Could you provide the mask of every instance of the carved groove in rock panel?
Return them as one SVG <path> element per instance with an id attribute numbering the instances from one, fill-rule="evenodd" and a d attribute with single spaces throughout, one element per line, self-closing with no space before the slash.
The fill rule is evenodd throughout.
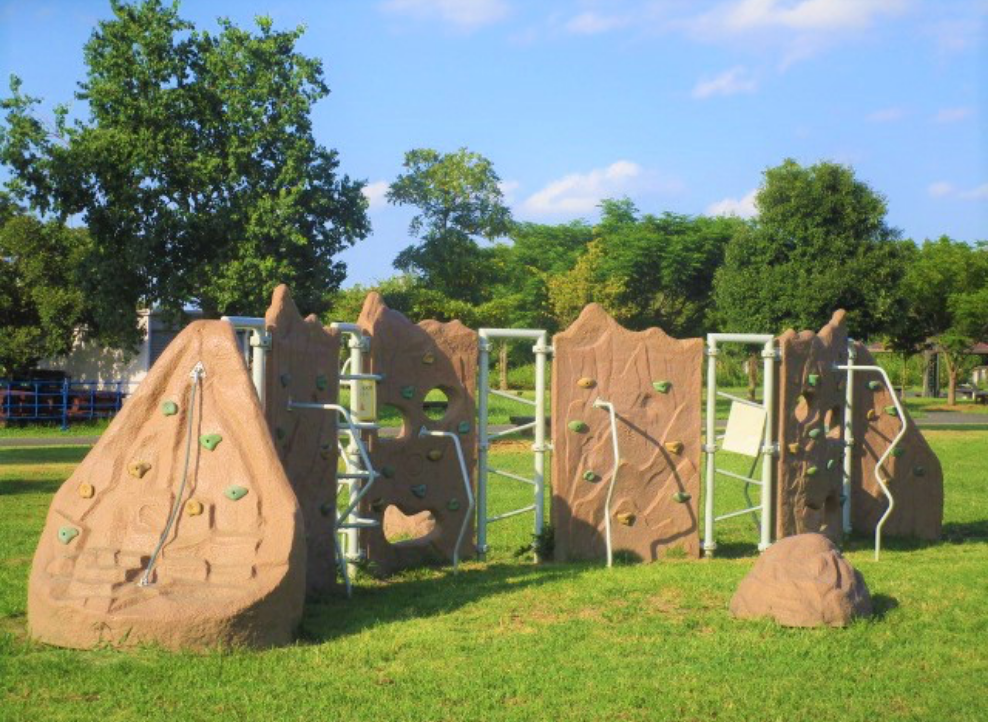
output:
<path id="1" fill-rule="evenodd" d="M 779 452 L 775 501 L 777 538 L 812 532 L 821 533 L 839 545 L 843 537 L 841 503 L 843 463 L 843 435 L 839 412 L 836 429 L 827 429 L 827 421 L 833 418 L 832 410 L 843 408 L 845 397 L 845 372 L 835 370 L 835 366 L 847 362 L 847 333 L 844 324 L 844 311 L 838 310 L 821 332 L 787 330 L 779 339 L 779 348 L 782 354 L 778 383 L 778 430 Z"/>
<path id="2" fill-rule="evenodd" d="M 693 557 L 699 556 L 698 516 L 700 453 L 700 396 L 703 343 L 701 339 L 675 340 L 656 328 L 636 333 L 623 328 L 597 304 L 589 304 L 569 328 L 555 336 L 552 376 L 553 495 L 552 512 L 556 560 L 605 559 L 604 503 L 614 462 L 608 411 L 591 406 L 596 398 L 613 402 L 617 416 L 621 459 L 612 500 L 612 535 L 614 552 L 653 562 L 674 547 Z"/>
<path id="3" fill-rule="evenodd" d="M 324 513 L 335 505 L 337 494 L 337 412 L 305 409 L 287 410 L 288 399 L 301 402 L 338 403 L 340 335 L 334 330 L 323 326 L 316 316 L 301 317 L 287 287 L 283 285 L 277 288 L 265 317 L 266 327 L 272 338 L 267 364 L 266 393 L 266 415 L 272 438 L 289 480 L 300 504 L 305 522 L 307 545 L 307 592 L 310 598 L 318 598 L 332 591 L 336 585 L 335 550 L 332 513 Z"/>
<path id="4" fill-rule="evenodd" d="M 291 642 L 302 612 L 305 580 L 304 529 L 300 509 L 274 449 L 240 349 L 229 325 L 218 320 L 191 323 L 170 345 L 94 447 L 54 496 L 33 562 L 28 593 L 28 625 L 32 637 L 49 644 L 82 648 L 103 644 L 128 645 L 155 643 L 171 648 L 201 648 L 219 646 L 267 646 Z M 162 533 L 181 484 L 190 414 L 193 432 L 187 485 L 180 500 L 181 509 L 159 558 L 150 588 L 137 584 Z M 201 361 L 206 372 L 190 410 L 190 372 Z M 222 439 L 211 451 L 197 441 L 206 434 Z M 234 501 L 225 494 L 233 485 L 247 491 Z M 144 474 L 138 478 L 127 469 L 141 463 Z M 177 407 L 172 415 L 161 410 L 169 401 Z M 91 495 L 79 494 L 79 487 L 93 490 Z"/>
<path id="5" fill-rule="evenodd" d="M 942 467 L 936 456 L 906 410 L 908 429 L 900 445 L 903 450 L 901 456 L 890 456 L 883 466 L 888 486 L 895 500 L 894 510 L 883 528 L 883 535 L 933 540 L 941 536 L 944 498 Z M 900 431 L 900 420 L 884 411 L 894 403 L 883 383 L 879 390 L 870 389 L 868 383 L 879 378 L 876 373 L 855 373 L 855 394 L 854 426 L 857 439 L 852 476 L 852 497 L 851 502 L 852 526 L 856 532 L 873 533 L 878 521 L 887 509 L 888 503 L 874 476 L 875 465 Z M 876 362 L 863 344 L 855 343 L 857 365 L 871 365 Z M 874 419 L 867 418 L 870 410 L 877 411 Z"/>
<path id="6" fill-rule="evenodd" d="M 378 387 L 378 406 L 392 405 L 405 417 L 404 432 L 399 438 L 387 438 L 377 433 L 368 433 L 372 464 L 379 472 L 387 466 L 391 478 L 381 476 L 364 500 L 360 516 L 382 521 L 386 509 L 392 505 L 410 520 L 404 535 L 412 538 L 394 543 L 387 541 L 382 527 L 361 530 L 361 544 L 377 572 L 383 574 L 426 564 L 450 562 L 468 506 L 461 472 L 453 441 L 447 438 L 418 438 L 420 428 L 458 433 L 473 488 L 475 488 L 476 439 L 475 406 L 478 343 L 476 333 L 458 321 L 443 323 L 430 320 L 415 324 L 399 313 L 387 308 L 379 294 L 370 293 L 357 323 L 371 336 L 370 366 L 373 373 L 385 375 Z M 441 388 L 448 398 L 448 410 L 441 421 L 431 421 L 422 409 L 426 394 L 433 388 Z M 472 514 L 461 550 L 461 559 L 474 554 Z M 432 530 L 422 536 L 421 511 L 432 513 Z M 400 534 L 401 515 L 391 515 L 389 531 Z M 464 422 L 470 424 L 465 434 L 460 429 Z"/>

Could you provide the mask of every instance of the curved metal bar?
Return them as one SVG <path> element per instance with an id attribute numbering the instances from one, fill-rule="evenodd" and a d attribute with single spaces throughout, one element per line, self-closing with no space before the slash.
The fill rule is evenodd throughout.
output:
<path id="1" fill-rule="evenodd" d="M 616 416 L 613 404 L 598 398 L 593 402 L 593 407 L 606 409 L 609 413 L 614 461 L 611 477 L 605 501 L 605 536 L 607 560 L 607 567 L 613 567 L 612 535 L 610 506 L 620 463 L 619 445 L 617 431 Z"/>
<path id="2" fill-rule="evenodd" d="M 432 431 L 423 426 L 420 430 L 419 436 L 446 437 L 453 441 L 456 451 L 460 468 L 464 483 L 464 487 L 468 500 L 468 507 L 454 548 L 453 561 L 454 574 L 458 569 L 460 548 L 470 520 L 474 512 L 474 500 L 468 472 L 460 440 L 456 433 L 445 431 Z"/>

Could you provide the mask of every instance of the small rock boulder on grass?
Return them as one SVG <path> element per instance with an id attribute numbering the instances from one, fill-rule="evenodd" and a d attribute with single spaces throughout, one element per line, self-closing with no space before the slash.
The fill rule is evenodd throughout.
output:
<path id="1" fill-rule="evenodd" d="M 744 618 L 771 617 L 783 626 L 800 627 L 830 626 L 837 627 L 847 626 L 854 617 L 872 615 L 872 604 L 869 592 L 861 573 L 855 570 L 826 536 L 815 532 L 785 537 L 765 551 L 741 583 L 730 604 L 730 611 L 735 617 Z"/>

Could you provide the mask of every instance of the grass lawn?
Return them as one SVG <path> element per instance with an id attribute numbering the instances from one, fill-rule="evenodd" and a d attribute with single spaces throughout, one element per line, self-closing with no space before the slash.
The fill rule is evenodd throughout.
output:
<path id="1" fill-rule="evenodd" d="M 447 569 L 421 570 L 381 582 L 360 578 L 353 599 L 308 606 L 299 643 L 271 651 L 174 654 L 154 649 L 78 652 L 37 645 L 25 637 L 26 581 L 31 559 L 52 493 L 86 452 L 81 448 L 0 449 L 0 719 L 21 720 L 420 720 L 862 720 L 988 720 L 988 475 L 984 473 L 988 431 L 927 431 L 946 472 L 946 541 L 936 544 L 888 542 L 881 562 L 871 561 L 871 539 L 852 539 L 846 554 L 865 575 L 879 613 L 846 629 L 790 630 L 765 621 L 733 621 L 726 609 L 733 591 L 754 562 L 755 533 L 750 519 L 740 518 L 718 525 L 721 554 L 710 561 L 677 560 L 649 565 L 535 565 L 513 553 L 529 539 L 530 515 L 492 525 L 490 560 L 465 563 L 456 577 Z M 492 513 L 529 503 L 531 487 L 500 480 L 492 491 Z M 518 443 L 500 446 L 493 455 L 496 465 L 522 472 L 530 462 Z M 723 509 L 738 508 L 742 500 L 722 493 Z"/>

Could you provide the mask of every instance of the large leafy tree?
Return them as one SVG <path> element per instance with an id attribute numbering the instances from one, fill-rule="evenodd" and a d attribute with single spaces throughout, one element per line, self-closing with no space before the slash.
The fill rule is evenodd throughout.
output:
<path id="1" fill-rule="evenodd" d="M 898 231 L 886 224 L 886 199 L 855 177 L 852 168 L 825 161 L 805 168 L 791 159 L 766 171 L 756 201 L 759 216 L 751 223 L 739 227 L 727 247 L 724 262 L 713 282 L 717 319 L 725 332 L 776 332 L 786 327 L 818 328 L 827 322 L 835 308 L 846 308 L 851 332 L 862 337 L 883 331 L 902 306 L 899 284 L 904 270 L 905 247 Z"/>
<path id="2" fill-rule="evenodd" d="M 407 151 L 403 165 L 404 171 L 389 187 L 387 198 L 391 204 L 413 206 L 418 210 L 410 223 L 409 232 L 420 240 L 402 251 L 394 261 L 395 268 L 420 277 L 428 287 L 454 300 L 476 303 L 482 300 L 484 287 L 492 277 L 485 250 L 478 242 L 478 238 L 490 240 L 506 235 L 511 227 L 511 215 L 504 202 L 499 178 L 488 159 L 464 148 L 450 154 L 426 148 Z"/>
<path id="3" fill-rule="evenodd" d="M 331 293 L 345 277 L 345 266 L 333 256 L 366 235 L 369 229 L 361 184 L 338 172 L 339 156 L 314 139 L 310 118 L 313 105 L 328 94 L 320 62 L 295 50 L 303 29 L 275 31 L 269 18 L 258 18 L 256 32 L 245 31 L 222 19 L 217 33 L 197 29 L 160 0 L 132 4 L 111 0 L 114 18 L 100 23 L 85 46 L 86 78 L 76 95 L 88 108 L 88 117 L 70 122 L 65 107 L 59 108 L 51 130 L 35 113 L 38 100 L 22 93 L 16 77 L 3 104 L 5 119 L 0 128 L 0 159 L 11 171 L 10 191 L 38 212 L 64 218 L 79 214 L 91 232 L 93 248 L 84 261 L 87 292 L 94 301 L 94 328 L 105 340 L 123 343 L 136 339 L 135 308 L 153 305 L 177 314 L 187 304 L 199 305 L 208 317 L 228 312 L 260 313 L 276 283 L 289 282 L 300 305 L 317 311 L 327 307 Z"/>
<path id="4" fill-rule="evenodd" d="M 932 342 L 945 361 L 948 375 L 948 405 L 956 403 L 956 388 L 961 375 L 977 362 L 977 357 L 969 355 L 970 347 L 978 341 L 988 340 L 988 249 L 985 245 L 975 246 L 944 236 L 934 241 L 927 241 L 918 250 L 909 266 L 902 284 L 904 297 L 908 304 L 901 333 L 906 339 L 920 335 Z"/>
<path id="5" fill-rule="evenodd" d="M 42 223 L 32 216 L 0 207 L 0 376 L 13 377 L 26 373 L 42 358 L 65 354 L 71 349 L 78 326 L 85 323 L 88 305 L 86 296 L 81 287 L 79 274 L 82 260 L 90 247 L 90 239 L 85 229 L 72 229 L 56 221 Z"/>

